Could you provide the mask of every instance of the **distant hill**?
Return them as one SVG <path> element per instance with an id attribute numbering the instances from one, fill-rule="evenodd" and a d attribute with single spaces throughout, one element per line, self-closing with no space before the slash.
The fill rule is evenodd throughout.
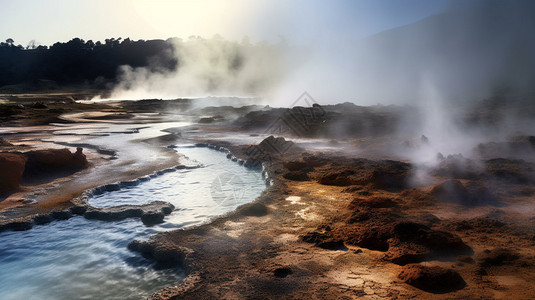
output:
<path id="1" fill-rule="evenodd" d="M 380 33 L 358 42 L 354 49 L 354 60 L 350 63 L 355 71 L 355 83 L 363 95 L 377 98 L 376 100 L 387 99 L 404 100 L 409 102 L 422 101 L 421 97 L 432 95 L 450 100 L 468 100 L 474 98 L 480 99 L 488 96 L 495 91 L 507 91 L 516 95 L 535 95 L 535 1 L 489 1 L 478 2 L 470 7 L 463 7 L 432 16 L 411 24 Z"/>

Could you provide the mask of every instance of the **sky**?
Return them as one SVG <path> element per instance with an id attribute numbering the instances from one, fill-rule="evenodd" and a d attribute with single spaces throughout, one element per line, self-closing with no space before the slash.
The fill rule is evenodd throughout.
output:
<path id="1" fill-rule="evenodd" d="M 0 0 L 0 41 L 13 38 L 15 43 L 25 46 L 32 40 L 41 45 L 51 45 L 57 41 L 65 42 L 77 36 L 85 40 L 102 41 L 107 38 L 129 37 L 134 40 L 143 39 L 166 39 L 170 37 L 186 38 L 193 35 L 209 38 L 217 34 L 227 39 L 240 41 L 245 35 L 253 41 L 277 41 L 282 39 L 297 44 L 319 39 L 326 41 L 340 37 L 357 40 L 379 32 L 413 22 L 444 10 L 451 1 L 447 0 L 357 0 L 350 1 L 286 0 L 120 0 Z"/>

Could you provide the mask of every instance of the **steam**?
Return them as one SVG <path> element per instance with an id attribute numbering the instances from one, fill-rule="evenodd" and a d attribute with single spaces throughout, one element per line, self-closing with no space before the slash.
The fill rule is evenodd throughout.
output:
<path id="1" fill-rule="evenodd" d="M 299 25 L 292 14 L 287 13 L 273 21 L 258 13 L 258 24 L 267 23 L 259 31 L 266 32 L 274 23 L 289 25 L 283 34 L 298 41 L 265 42 L 253 43 L 247 40 L 240 42 L 228 41 L 218 37 L 210 39 L 192 38 L 187 40 L 173 39 L 174 53 L 179 65 L 175 71 L 164 71 L 156 65 L 148 68 L 121 67 L 121 81 L 112 93 L 112 98 L 168 98 L 210 96 L 250 96 L 263 97 L 276 106 L 288 106 L 304 91 L 308 91 L 319 104 L 332 104 L 348 101 L 359 105 L 388 104 L 409 104 L 421 113 L 421 119 L 403 123 L 413 128 L 415 123 L 422 124 L 420 133 L 426 136 L 430 142 L 413 151 L 412 159 L 419 162 L 434 160 L 438 151 L 443 154 L 470 153 L 475 145 L 493 139 L 504 139 L 514 133 L 534 134 L 533 114 L 522 114 L 525 106 L 533 107 L 532 101 L 535 96 L 535 27 L 535 2 L 531 1 L 453 1 L 447 10 L 414 23 L 388 30 L 356 41 L 348 28 L 331 36 L 304 34 L 310 22 Z M 466 120 L 468 114 L 493 109 L 491 121 L 470 124 Z M 321 24 L 322 20 L 330 18 L 317 18 L 320 27 L 332 28 L 332 24 Z M 337 13 L 330 9 L 330 17 Z M 403 127 L 398 132 L 408 132 Z M 351 6 L 340 6 L 347 10 Z"/>
<path id="2" fill-rule="evenodd" d="M 276 45 L 265 43 L 252 44 L 246 39 L 240 43 L 225 40 L 220 37 L 209 39 L 197 37 L 192 37 L 185 41 L 176 38 L 168 40 L 174 47 L 174 55 L 178 61 L 178 65 L 175 71 L 166 71 L 155 63 L 148 67 L 133 68 L 129 66 L 123 66 L 118 70 L 120 82 L 113 90 L 111 98 L 120 99 L 137 99 L 218 96 L 254 96 L 265 95 L 284 79 L 284 61 L 282 45 Z"/>

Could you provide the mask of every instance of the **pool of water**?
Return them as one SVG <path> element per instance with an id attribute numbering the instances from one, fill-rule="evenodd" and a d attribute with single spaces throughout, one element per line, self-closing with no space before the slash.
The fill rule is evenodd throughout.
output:
<path id="1" fill-rule="evenodd" d="M 177 208 L 162 224 L 148 228 L 136 219 L 130 219 L 118 222 L 107 222 L 90 220 L 80 217 L 36 227 L 28 231 L 18 232 L 0 232 L 0 299 L 143 299 L 162 287 L 178 282 L 184 277 L 180 269 L 156 270 L 152 262 L 127 249 L 127 244 L 134 239 L 145 239 L 157 232 L 200 224 L 214 217 L 234 210 L 237 206 L 254 200 L 265 188 L 264 181 L 258 172 L 247 169 L 227 159 L 224 153 L 209 149 L 184 145 L 176 147 L 177 151 L 188 157 L 187 164 L 202 164 L 200 168 L 179 170 L 158 175 L 148 180 L 122 186 L 120 190 L 96 194 L 88 200 L 94 206 L 106 207 L 124 204 L 143 204 L 158 200 L 171 202 Z"/>

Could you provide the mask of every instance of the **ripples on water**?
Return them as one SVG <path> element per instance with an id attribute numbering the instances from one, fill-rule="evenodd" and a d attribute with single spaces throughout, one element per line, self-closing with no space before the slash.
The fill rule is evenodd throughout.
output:
<path id="1" fill-rule="evenodd" d="M 190 165 L 194 160 L 205 167 L 167 173 L 135 185 L 126 186 L 119 190 L 96 195 L 89 200 L 92 205 L 103 207 L 127 204 L 143 204 L 158 200 L 168 201 L 175 205 L 176 210 L 165 219 L 165 223 L 152 227 L 145 227 L 138 219 L 129 219 L 118 222 L 89 221 L 82 217 L 75 217 L 66 221 L 57 221 L 44 226 L 37 226 L 28 231 L 0 233 L 0 299 L 143 299 L 160 288 L 175 283 L 184 277 L 180 269 L 155 270 L 153 263 L 128 250 L 126 245 L 134 239 L 144 239 L 160 231 L 200 224 L 215 216 L 234 210 L 237 206 L 251 201 L 257 197 L 265 187 L 264 182 L 258 172 L 247 169 L 227 159 L 223 153 L 211 149 L 180 146 L 175 150 L 191 158 Z"/>

